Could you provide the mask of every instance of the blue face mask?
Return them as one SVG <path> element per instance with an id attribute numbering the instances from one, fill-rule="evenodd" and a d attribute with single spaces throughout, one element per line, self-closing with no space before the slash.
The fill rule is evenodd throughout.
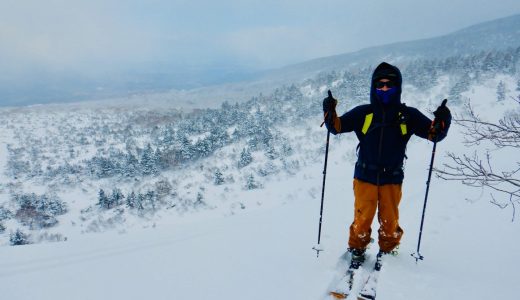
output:
<path id="1" fill-rule="evenodd" d="M 394 100 L 397 93 L 397 88 L 392 88 L 386 91 L 376 89 L 376 93 L 380 101 L 384 104 L 388 104 L 396 101 Z"/>

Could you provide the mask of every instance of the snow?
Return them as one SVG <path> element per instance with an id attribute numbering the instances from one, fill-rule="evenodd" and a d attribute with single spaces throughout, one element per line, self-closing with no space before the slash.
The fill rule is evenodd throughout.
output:
<path id="1" fill-rule="evenodd" d="M 60 233 L 72 237 L 65 242 L 47 243 L 13 247 L 0 247 L 0 294 L 2 299 L 222 299 L 230 300 L 291 299 L 328 299 L 327 288 L 338 274 L 337 263 L 347 247 L 348 227 L 352 220 L 353 197 L 352 182 L 355 142 L 352 136 L 340 135 L 331 138 L 323 218 L 322 238 L 320 246 L 324 249 L 317 258 L 313 248 L 317 241 L 323 162 L 307 152 L 301 156 L 306 163 L 292 176 L 281 176 L 263 183 L 263 190 L 244 191 L 239 186 L 226 194 L 219 188 L 210 189 L 205 197 L 217 198 L 230 206 L 195 212 L 187 212 L 184 216 L 163 212 L 147 220 L 127 219 L 126 227 L 86 234 L 78 234 L 80 225 L 70 225 L 80 219 L 80 208 L 93 201 L 92 196 L 79 189 L 63 191 L 62 196 L 75 199 L 69 214 L 60 217 Z M 520 252 L 519 221 L 511 222 L 511 208 L 501 209 L 489 202 L 489 194 L 453 182 L 432 178 L 421 247 L 422 261 L 417 262 L 410 254 L 416 251 L 418 234 L 432 144 L 416 138 L 409 144 L 399 221 L 405 232 L 397 257 L 387 257 L 380 275 L 377 289 L 378 299 L 516 299 L 518 293 L 517 274 L 520 264 L 516 256 Z M 513 87 L 513 78 L 499 78 L 485 86 L 473 89 L 465 95 L 475 100 L 479 109 L 486 117 L 497 118 L 515 104 L 498 104 L 483 99 L 495 98 L 496 82 L 503 80 Z M 463 135 L 455 125 L 447 139 L 438 144 L 435 166 L 440 166 L 447 161 L 446 150 L 464 154 L 467 149 L 461 142 Z M 295 131 L 303 147 L 318 149 L 325 143 L 325 132 L 323 128 L 323 141 L 305 140 L 309 136 L 305 130 Z M 0 167 L 5 167 L 5 144 L 12 138 L 7 131 L 1 131 L 3 142 L 0 148 Z M 183 192 L 192 194 L 203 177 L 185 179 L 182 174 L 174 175 L 193 187 Z M 436 100 L 419 102 L 418 108 L 425 112 L 438 105 Z M 373 263 L 378 248 L 376 243 L 369 250 L 369 263 Z M 498 162 L 507 165 L 507 156 L 496 156 Z M 244 202 L 248 209 L 228 208 Z M 433 93 L 422 99 L 442 99 Z M 454 113 L 461 113 L 462 108 L 453 107 Z"/>
<path id="2" fill-rule="evenodd" d="M 276 207 L 248 212 L 228 218 L 211 219 L 204 222 L 182 225 L 165 223 L 156 227 L 119 234 L 112 232 L 88 236 L 66 242 L 0 248 L 0 286 L 6 299 L 211 299 L 325 299 L 324 294 L 335 273 L 335 265 L 346 246 L 347 226 L 350 221 L 352 202 L 350 180 L 343 169 L 331 165 L 325 204 L 322 243 L 325 249 L 318 259 L 311 248 L 316 239 L 319 201 L 305 192 L 311 187 L 316 188 L 320 180 L 318 164 L 308 170 L 318 174 L 307 181 L 296 179 L 286 182 L 287 189 L 298 189 L 295 200 Z M 390 257 L 385 263 L 378 285 L 378 298 L 383 299 L 475 299 L 514 298 L 517 291 L 515 287 L 518 264 L 514 258 L 520 247 L 517 236 L 518 222 L 512 224 L 502 211 L 492 208 L 487 201 L 469 203 L 460 198 L 466 194 L 460 186 L 433 180 L 423 238 L 422 253 L 426 259 L 417 264 L 409 254 L 415 251 L 422 198 L 423 185 L 406 184 L 402 204 L 401 223 L 406 233 L 398 257 Z M 337 160 L 340 152 L 336 150 L 331 160 Z M 370 249 L 374 258 L 377 246 Z M 416 182 L 422 182 L 423 176 L 418 177 Z"/>

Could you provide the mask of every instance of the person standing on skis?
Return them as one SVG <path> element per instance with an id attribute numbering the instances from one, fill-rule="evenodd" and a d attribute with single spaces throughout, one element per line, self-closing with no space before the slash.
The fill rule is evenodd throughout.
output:
<path id="1" fill-rule="evenodd" d="M 357 269 L 364 261 L 366 248 L 371 239 L 371 225 L 377 209 L 379 222 L 378 239 L 379 250 L 378 258 L 389 253 L 399 245 L 403 232 L 399 224 L 399 205 L 402 194 L 402 183 L 404 178 L 403 165 L 407 143 L 413 134 L 432 141 L 441 141 L 446 137 L 451 121 L 451 111 L 444 105 L 439 106 L 435 112 L 433 122 L 418 110 L 401 103 L 402 77 L 400 69 L 383 61 L 373 72 L 370 91 L 370 104 L 358 105 L 338 118 L 336 111 L 337 100 L 330 95 L 322 101 L 326 127 L 333 135 L 354 131 L 359 141 L 358 150 L 358 159 L 355 166 L 353 186 L 355 199 L 354 204 L 354 219 L 351 225 L 348 244 L 352 257 L 351 268 Z"/>

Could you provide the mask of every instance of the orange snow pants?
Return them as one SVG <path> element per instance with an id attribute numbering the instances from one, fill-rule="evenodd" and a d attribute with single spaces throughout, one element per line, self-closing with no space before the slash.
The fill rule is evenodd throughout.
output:
<path id="1" fill-rule="evenodd" d="M 403 234 L 403 231 L 399 225 L 399 212 L 398 208 L 402 194 L 401 188 L 403 184 L 388 184 L 379 186 L 355 179 L 353 184 L 355 200 L 354 205 L 354 221 L 350 227 L 349 246 L 352 249 L 365 249 L 370 241 L 371 231 L 371 227 L 377 208 L 378 210 L 378 220 L 380 225 L 378 233 L 379 237 L 378 242 L 380 250 L 386 252 L 390 252 L 398 245 Z"/>

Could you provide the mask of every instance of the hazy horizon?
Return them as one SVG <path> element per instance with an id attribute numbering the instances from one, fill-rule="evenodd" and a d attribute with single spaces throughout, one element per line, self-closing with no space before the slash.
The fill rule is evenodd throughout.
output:
<path id="1" fill-rule="evenodd" d="M 54 0 L 44 2 L 29 0 L 24 2 L 5 1 L 5 8 L 0 13 L 0 89 L 0 105 L 28 104 L 72 100 L 124 91 L 133 92 L 172 89 L 187 89 L 243 79 L 259 71 L 281 67 L 317 58 L 346 53 L 384 44 L 428 38 L 448 34 L 472 25 L 520 13 L 520 2 L 509 0 L 492 3 L 485 1 L 442 1 L 434 3 L 417 3 L 411 0 L 398 0 L 390 4 L 379 1 L 367 3 L 359 1 L 332 0 L 320 2 L 287 0 L 281 1 L 194 1 L 107 1 L 96 0 L 87 2 Z"/>

